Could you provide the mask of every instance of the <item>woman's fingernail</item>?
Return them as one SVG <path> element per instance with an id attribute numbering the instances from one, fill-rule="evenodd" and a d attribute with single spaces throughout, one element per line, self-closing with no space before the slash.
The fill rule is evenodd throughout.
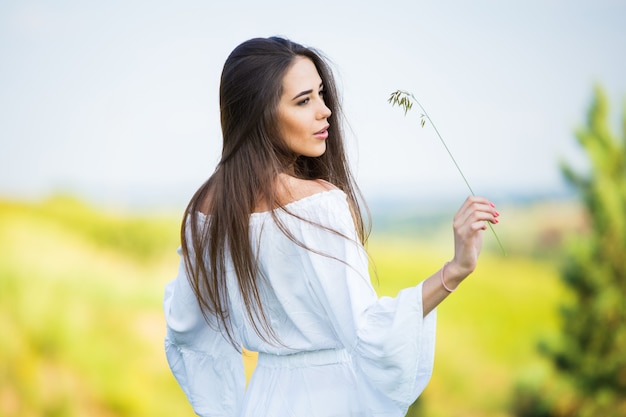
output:
<path id="1" fill-rule="evenodd" d="M 496 217 L 494 220 L 494 224 L 495 222 L 496 224 L 500 222 L 499 221 Z"/>
<path id="2" fill-rule="evenodd" d="M 495 211 L 495 215 L 498 216 L 501 214 L 497 211 Z"/>
<path id="3" fill-rule="evenodd" d="M 495 208 L 495 204 L 492 202 L 490 202 L 490 206 L 493 208 Z"/>

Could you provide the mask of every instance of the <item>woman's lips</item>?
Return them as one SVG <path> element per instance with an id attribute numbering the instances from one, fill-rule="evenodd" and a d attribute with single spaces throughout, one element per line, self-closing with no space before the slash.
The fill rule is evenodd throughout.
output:
<path id="1" fill-rule="evenodd" d="M 315 137 L 319 139 L 327 139 L 328 135 L 328 130 L 329 126 L 326 126 L 326 127 L 319 131 L 315 133 L 314 134 Z"/>

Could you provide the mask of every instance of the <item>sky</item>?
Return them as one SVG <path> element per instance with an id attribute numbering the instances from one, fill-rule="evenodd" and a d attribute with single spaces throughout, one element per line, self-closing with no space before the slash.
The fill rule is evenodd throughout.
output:
<path id="1" fill-rule="evenodd" d="M 584 170 L 585 161 L 572 132 L 584 123 L 595 85 L 601 85 L 609 95 L 615 134 L 626 100 L 626 2 L 617 0 L 433 1 L 287 1 L 115 0 L 104 2 L 69 0 L 49 1 L 0 1 L 0 198 L 38 199 L 63 191 L 100 204 L 183 207 L 198 186 L 212 173 L 221 151 L 218 99 L 219 77 L 225 60 L 232 49 L 249 38 L 279 35 L 318 49 L 331 60 L 340 88 L 346 117 L 349 157 L 358 182 L 367 199 L 462 199 L 469 192 L 430 124 L 420 127 L 417 109 L 407 115 L 386 103 L 390 93 L 398 89 L 410 91 L 418 98 L 439 130 L 475 192 L 482 195 L 544 194 L 561 193 L 565 187 L 557 165 L 564 159 Z"/>

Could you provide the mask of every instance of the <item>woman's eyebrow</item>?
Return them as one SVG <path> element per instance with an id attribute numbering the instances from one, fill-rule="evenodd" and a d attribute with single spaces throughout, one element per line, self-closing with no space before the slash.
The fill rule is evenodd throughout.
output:
<path id="1" fill-rule="evenodd" d="M 292 101 L 297 99 L 302 96 L 310 94 L 314 91 L 312 90 L 307 90 L 299 93 L 294 97 L 293 96 Z"/>
<path id="2" fill-rule="evenodd" d="M 294 97 L 293 96 L 292 101 L 297 99 L 298 98 L 305 95 L 310 94 L 314 91 L 310 89 L 310 90 L 303 91 L 299 93 Z M 323 87 L 323 83 L 324 82 L 320 83 L 319 88 L 322 89 Z"/>

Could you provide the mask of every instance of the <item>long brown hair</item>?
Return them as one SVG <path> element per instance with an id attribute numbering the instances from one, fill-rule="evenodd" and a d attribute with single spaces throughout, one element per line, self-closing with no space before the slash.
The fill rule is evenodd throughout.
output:
<path id="1" fill-rule="evenodd" d="M 331 69 L 319 52 L 282 38 L 252 38 L 236 47 L 227 59 L 222 72 L 220 90 L 220 105 L 223 146 L 221 159 L 211 177 L 202 185 L 191 199 L 184 216 L 181 229 L 181 242 L 184 260 L 190 282 L 207 323 L 215 323 L 237 349 L 229 313 L 226 272 L 226 263 L 229 255 L 237 277 L 238 287 L 249 319 L 258 335 L 264 340 L 277 339 L 263 310 L 257 280 L 257 264 L 249 237 L 249 217 L 260 200 L 273 209 L 280 205 L 277 198 L 277 176 L 295 163 L 295 175 L 300 178 L 326 180 L 345 192 L 352 210 L 356 229 L 362 244 L 368 239 L 369 225 L 364 222 L 360 207 L 361 195 L 352 177 L 345 154 L 340 103 Z M 282 78 L 298 56 L 309 58 L 314 64 L 324 84 L 325 104 L 332 112 L 325 154 L 318 157 L 306 157 L 294 155 L 280 136 L 277 124 L 277 105 L 282 93 Z M 207 220 L 201 228 L 197 212 L 208 212 Z M 283 226 L 273 210 L 272 217 L 293 241 L 291 234 Z"/>

